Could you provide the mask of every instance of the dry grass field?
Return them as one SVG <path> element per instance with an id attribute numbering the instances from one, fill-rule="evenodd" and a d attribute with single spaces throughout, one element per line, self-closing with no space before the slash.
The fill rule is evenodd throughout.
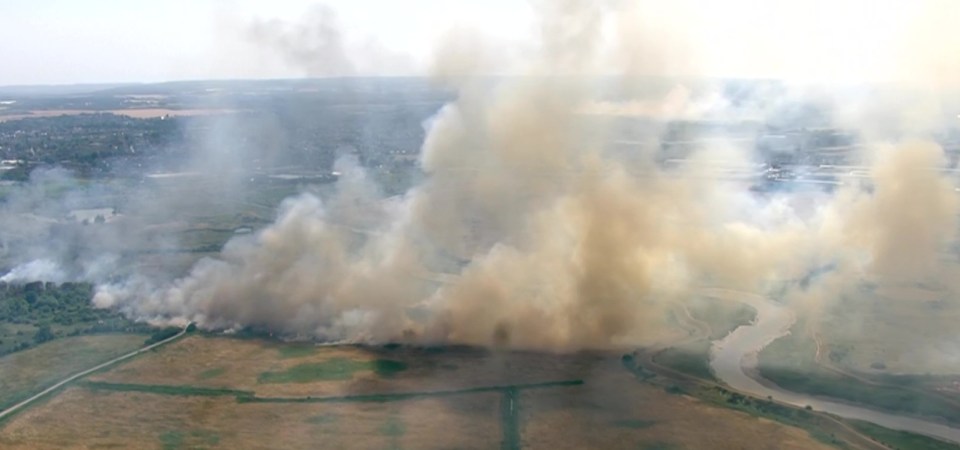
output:
<path id="1" fill-rule="evenodd" d="M 442 448 L 498 448 L 505 439 L 515 448 L 622 448 L 639 449 L 692 448 L 778 448 L 817 449 L 826 448 L 803 430 L 666 392 L 659 386 L 642 382 L 623 367 L 617 354 L 554 355 L 530 353 L 500 353 L 460 348 L 373 348 L 346 346 L 328 347 L 213 337 L 191 336 L 95 376 L 12 418 L 0 430 L 0 449 L 68 448 L 396 448 L 419 449 Z M 583 384 L 530 388 L 522 384 L 577 379 Z M 388 395 L 412 392 L 434 393 L 407 398 Z M 468 389 L 491 386 L 501 388 L 477 392 Z M 437 391 L 468 390 L 440 396 Z M 344 398 L 318 400 L 330 396 L 349 396 Z"/>
<path id="2" fill-rule="evenodd" d="M 452 398 L 414 400 L 386 403 L 296 404 L 237 404 L 233 398 L 170 396 L 123 392 L 105 392 L 71 388 L 46 404 L 20 415 L 0 432 L 0 448 L 11 449 L 109 448 L 149 448 L 312 449 L 320 448 L 341 449 L 437 448 L 490 449 L 499 446 L 498 395 L 480 394 Z"/>
<path id="3" fill-rule="evenodd" d="M 566 356 L 531 353 L 490 353 L 473 350 L 427 349 L 377 349 L 350 346 L 320 347 L 304 344 L 281 344 L 262 341 L 198 336 L 186 338 L 108 372 L 92 376 L 89 380 L 117 383 L 184 385 L 252 391 L 264 397 L 334 396 L 338 395 L 460 389 L 481 386 L 527 383 L 584 378 L 603 357 L 586 355 Z M 265 373 L 280 374 L 295 368 L 334 360 L 358 362 L 395 361 L 403 364 L 405 369 L 387 376 L 378 375 L 375 370 L 355 370 L 348 379 L 332 379 L 323 376 L 303 377 L 295 382 L 270 382 L 262 379 Z"/>
<path id="4" fill-rule="evenodd" d="M 0 358 L 0 406 L 13 403 L 67 376 L 143 346 L 145 336 L 140 334 L 104 334 L 57 339 L 27 350 L 14 353 Z"/>

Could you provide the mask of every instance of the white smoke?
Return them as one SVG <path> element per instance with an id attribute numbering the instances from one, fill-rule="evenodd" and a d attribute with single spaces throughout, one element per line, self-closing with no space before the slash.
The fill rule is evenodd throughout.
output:
<path id="1" fill-rule="evenodd" d="M 43 281 L 59 283 L 69 279 L 68 275 L 63 271 L 58 263 L 49 259 L 37 259 L 17 266 L 2 276 L 0 276 L 0 282 L 14 283 L 19 282 L 30 282 L 39 280 Z"/>
<path id="2" fill-rule="evenodd" d="M 612 113 L 654 119 L 647 138 L 655 143 L 665 120 L 699 118 L 740 111 L 713 95 L 696 102 L 684 86 L 616 106 L 597 98 L 600 87 L 594 78 L 562 75 L 590 73 L 595 64 L 611 64 L 600 49 L 608 17 L 624 12 L 589 2 L 566 1 L 544 4 L 541 51 L 528 65 L 528 76 L 506 80 L 492 88 L 469 72 L 488 63 L 474 61 L 447 42 L 436 72 L 459 87 L 459 97 L 431 119 L 419 162 L 426 179 L 400 197 L 384 198 L 355 161 L 341 160 L 336 194 L 327 200 L 308 193 L 284 201 L 275 222 L 258 233 L 230 240 L 219 258 L 201 260 L 186 277 L 160 287 L 141 277 L 99 286 L 94 302 L 154 321 L 192 321 L 205 328 L 222 329 L 250 326 L 339 340 L 450 342 L 558 350 L 605 347 L 654 339 L 663 330 L 666 307 L 704 284 L 759 290 L 776 281 L 797 280 L 824 266 L 836 269 L 795 299 L 798 307 L 819 311 L 830 291 L 868 279 L 911 280 L 948 277 L 938 269 L 940 248 L 956 239 L 957 201 L 941 147 L 929 141 L 898 140 L 919 130 L 905 122 L 896 142 L 863 157 L 872 161 L 865 181 L 850 180 L 835 192 L 797 189 L 777 194 L 755 194 L 740 173 L 758 164 L 744 143 L 729 139 L 706 141 L 679 167 L 669 169 L 655 159 L 655 146 L 640 146 L 629 154 L 609 152 L 609 129 L 596 117 Z M 657 46 L 663 36 L 654 30 L 635 31 L 630 20 L 619 20 L 617 36 L 622 37 L 620 71 L 626 75 L 656 72 L 674 53 L 661 51 L 648 60 L 638 53 Z M 624 77 L 618 89 L 637 97 L 636 78 Z M 770 112 L 750 104 L 750 118 Z M 690 67 L 683 52 L 676 66 Z"/>

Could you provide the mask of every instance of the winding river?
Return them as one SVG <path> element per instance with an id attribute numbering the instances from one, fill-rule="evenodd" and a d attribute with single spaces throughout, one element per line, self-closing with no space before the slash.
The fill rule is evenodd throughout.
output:
<path id="1" fill-rule="evenodd" d="M 795 321 L 795 316 L 791 310 L 760 295 L 737 291 L 720 289 L 710 289 L 703 292 L 707 296 L 738 301 L 749 305 L 757 310 L 756 320 L 751 325 L 741 326 L 722 339 L 713 342 L 710 354 L 710 364 L 715 376 L 735 390 L 761 398 L 772 397 L 778 401 L 800 407 L 809 406 L 815 410 L 846 418 L 867 421 L 889 428 L 913 432 L 960 443 L 960 428 L 955 428 L 939 423 L 914 417 L 883 412 L 849 404 L 785 390 L 769 382 L 763 382 L 755 373 L 758 352 L 779 337 L 786 335 Z"/>

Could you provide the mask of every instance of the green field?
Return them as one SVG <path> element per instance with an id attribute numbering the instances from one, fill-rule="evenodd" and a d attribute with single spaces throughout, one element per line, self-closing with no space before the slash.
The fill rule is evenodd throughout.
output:
<path id="1" fill-rule="evenodd" d="M 380 376 L 391 376 L 406 369 L 406 364 L 397 361 L 382 359 L 371 361 L 357 361 L 344 358 L 332 358 L 326 361 L 318 363 L 307 363 L 298 365 L 283 371 L 262 373 L 258 378 L 259 383 L 306 383 L 321 380 L 344 380 L 351 379 L 356 372 L 371 371 Z"/>
<path id="2" fill-rule="evenodd" d="M 868 385 L 858 380 L 833 373 L 823 369 L 816 368 L 805 370 L 761 366 L 760 371 L 762 376 L 789 390 L 806 393 L 837 398 L 874 407 L 888 411 L 943 419 L 953 424 L 960 424 L 960 406 L 948 399 L 932 394 L 886 385 Z"/>
<path id="3" fill-rule="evenodd" d="M 313 355 L 318 352 L 318 347 L 313 344 L 290 344 L 279 347 L 278 350 L 281 358 L 299 358 Z"/>
<path id="4" fill-rule="evenodd" d="M 168 431 L 161 434 L 160 439 L 163 450 L 194 449 L 214 447 L 218 445 L 220 441 L 220 437 L 217 433 L 200 429 L 186 431 Z"/>
<path id="5" fill-rule="evenodd" d="M 960 445 L 952 444 L 921 435 L 884 428 L 868 422 L 856 421 L 848 421 L 854 428 L 889 447 L 896 449 L 951 450 L 956 450 L 960 449 Z"/>
<path id="6" fill-rule="evenodd" d="M 226 372 L 226 368 L 222 367 L 216 367 L 218 368 L 209 369 L 204 371 L 199 374 L 198 378 L 202 380 L 206 380 L 216 378 L 222 375 Z"/>
<path id="7" fill-rule="evenodd" d="M 815 362 L 816 343 L 804 333 L 795 332 L 773 342 L 760 353 L 759 368 L 761 375 L 788 390 L 837 398 L 874 407 L 891 412 L 941 418 L 953 424 L 960 424 L 960 403 L 934 393 L 910 387 L 911 382 L 915 383 L 918 376 L 904 377 L 877 377 L 873 384 L 829 370 Z"/>
<path id="8" fill-rule="evenodd" d="M 655 359 L 656 363 L 663 365 L 677 371 L 703 379 L 710 380 L 716 380 L 709 366 L 709 356 L 710 342 L 706 341 L 698 341 L 667 349 L 656 355 Z"/>

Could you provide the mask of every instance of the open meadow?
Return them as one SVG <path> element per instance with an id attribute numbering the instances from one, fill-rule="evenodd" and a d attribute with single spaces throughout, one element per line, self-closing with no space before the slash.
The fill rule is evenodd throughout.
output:
<path id="1" fill-rule="evenodd" d="M 56 339 L 26 350 L 0 357 L 0 408 L 12 404 L 67 376 L 143 346 L 145 334 L 103 334 Z"/>
<path id="2" fill-rule="evenodd" d="M 818 329 L 824 341 L 829 347 L 829 355 L 834 362 L 855 371 L 874 373 L 912 374 L 936 374 L 947 375 L 960 373 L 960 342 L 956 338 L 956 325 L 960 320 L 960 305 L 950 299 L 951 294 L 948 289 L 918 285 L 892 285 L 877 287 L 866 292 L 850 293 L 837 301 L 831 314 L 827 315 Z"/>
<path id="3" fill-rule="evenodd" d="M 646 383 L 624 368 L 619 354 L 587 353 L 569 355 L 517 352 L 494 352 L 464 347 L 330 346 L 192 335 L 81 381 L 56 396 L 10 419 L 0 431 L 0 447 L 7 448 L 78 448 L 417 448 L 718 448 L 829 448 L 804 430 L 666 391 L 661 385 Z"/>

